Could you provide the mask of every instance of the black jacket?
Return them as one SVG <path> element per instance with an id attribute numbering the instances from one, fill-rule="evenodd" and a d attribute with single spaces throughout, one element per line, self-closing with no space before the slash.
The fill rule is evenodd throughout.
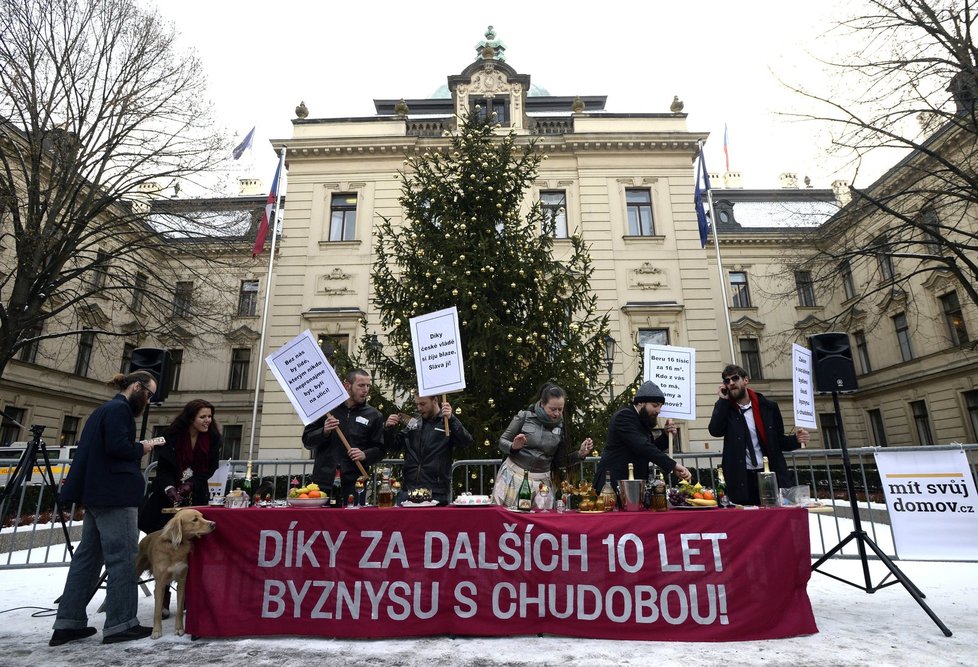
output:
<path id="1" fill-rule="evenodd" d="M 751 442 L 746 420 L 737 405 L 731 400 L 718 398 L 707 430 L 715 437 L 723 437 L 722 463 L 728 495 L 731 501 L 738 504 L 750 503 L 747 484 L 747 450 Z M 762 448 L 769 461 L 770 469 L 777 474 L 779 487 L 785 488 L 791 485 L 786 461 L 783 452 L 798 449 L 800 445 L 795 435 L 785 435 L 781 413 L 776 403 L 755 392 L 766 436 L 767 442 Z"/>
<path id="2" fill-rule="evenodd" d="M 466 447 L 472 444 L 473 439 L 457 417 L 453 416 L 449 419 L 450 435 L 446 437 L 444 430 L 444 418 L 439 414 L 434 419 L 417 419 L 414 427 L 406 427 L 398 433 L 391 446 L 391 455 L 403 450 L 404 454 L 402 493 L 406 498 L 407 493 L 416 488 L 426 488 L 432 491 L 432 499 L 447 505 L 451 481 L 451 466 L 453 459 L 453 450 Z"/>
<path id="3" fill-rule="evenodd" d="M 645 479 L 649 476 L 650 460 L 667 473 L 674 471 L 676 462 L 661 451 L 667 447 L 668 436 L 664 433 L 653 441 L 651 432 L 643 424 L 634 406 L 629 405 L 622 408 L 613 416 L 609 425 L 607 440 L 596 470 L 594 487 L 599 492 L 604 484 L 606 471 L 611 473 L 612 486 L 616 489 L 618 480 L 627 479 L 628 463 L 634 464 L 634 474 L 636 479 Z"/>
<path id="4" fill-rule="evenodd" d="M 326 417 L 324 416 L 305 427 L 302 436 L 303 445 L 314 453 L 314 463 L 311 480 L 327 492 L 333 483 L 336 465 L 340 466 L 344 497 L 353 493 L 356 479 L 361 475 L 355 463 L 351 460 L 336 430 L 327 436 L 322 432 Z M 384 420 L 380 412 L 367 404 L 356 405 L 350 409 L 343 403 L 333 409 L 332 413 L 340 422 L 339 426 L 351 447 L 360 449 L 367 455 L 363 463 L 365 468 L 383 459 L 384 453 Z"/>
<path id="5" fill-rule="evenodd" d="M 150 492 L 140 512 L 138 528 L 147 534 L 163 528 L 171 516 L 162 514 L 163 508 L 170 506 L 171 502 L 164 491 L 170 486 L 180 488 L 183 471 L 178 470 L 176 450 L 176 436 L 172 433 L 165 433 L 166 444 L 156 449 L 157 464 L 156 475 L 152 483 Z M 216 439 L 210 443 L 208 453 L 208 465 L 206 476 L 194 475 L 191 479 L 191 505 L 207 505 L 210 499 L 208 481 L 220 464 L 222 449 L 222 436 L 217 434 Z"/>

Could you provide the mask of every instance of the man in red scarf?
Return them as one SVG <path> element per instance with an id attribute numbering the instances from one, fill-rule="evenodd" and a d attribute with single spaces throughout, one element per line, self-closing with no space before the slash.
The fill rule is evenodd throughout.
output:
<path id="1" fill-rule="evenodd" d="M 809 433 L 804 429 L 798 428 L 793 435 L 785 435 L 783 421 L 778 405 L 749 388 L 748 373 L 741 367 L 732 364 L 725 367 L 722 373 L 723 380 L 708 428 L 712 436 L 724 438 L 722 461 L 728 496 L 732 502 L 739 504 L 759 505 L 758 472 L 763 471 L 762 457 L 768 457 L 770 469 L 777 474 L 779 487 L 785 488 L 791 485 L 786 462 L 783 452 L 795 450 L 809 441 Z"/>

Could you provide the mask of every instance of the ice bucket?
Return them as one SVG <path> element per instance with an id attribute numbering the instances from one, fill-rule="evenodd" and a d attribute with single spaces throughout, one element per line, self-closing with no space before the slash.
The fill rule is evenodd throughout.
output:
<path id="1" fill-rule="evenodd" d="M 643 499 L 645 487 L 645 482 L 641 480 L 619 480 L 618 484 L 619 488 L 619 493 L 623 510 L 628 511 L 639 511 L 644 509 L 643 504 Z"/>

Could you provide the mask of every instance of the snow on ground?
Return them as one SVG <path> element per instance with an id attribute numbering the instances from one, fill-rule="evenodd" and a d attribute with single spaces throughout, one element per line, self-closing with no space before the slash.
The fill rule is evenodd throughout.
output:
<path id="1" fill-rule="evenodd" d="M 160 665 L 245 665 L 255 667 L 298 664 L 316 666 L 338 665 L 415 666 L 465 665 L 475 667 L 502 665 L 587 665 L 593 667 L 620 665 L 751 665 L 845 665 L 904 666 L 908 664 L 947 665 L 974 665 L 978 651 L 978 563 L 897 562 L 900 568 L 923 591 L 932 610 L 955 634 L 948 639 L 901 585 L 891 586 L 872 594 L 814 572 L 808 590 L 820 633 L 789 639 L 737 643 L 636 642 L 535 636 L 530 625 L 514 627 L 513 638 L 431 638 L 354 641 L 295 637 L 247 639 L 196 640 L 173 636 L 173 618 L 164 621 L 164 638 L 102 646 L 100 635 L 58 647 L 48 647 L 53 619 L 53 600 L 60 595 L 67 569 L 63 567 L 0 570 L 0 667 L 110 665 L 117 667 Z M 853 582 L 864 581 L 859 560 L 835 559 L 822 568 Z M 152 597 L 139 597 L 139 618 L 145 626 L 152 623 Z M 94 612 L 105 594 L 98 593 L 90 606 L 90 623 L 100 630 L 104 617 Z M 874 584 L 886 574 L 885 566 L 873 560 L 870 565 Z M 817 520 L 813 517 L 813 541 L 819 539 Z M 52 610 L 40 617 L 38 606 Z"/>

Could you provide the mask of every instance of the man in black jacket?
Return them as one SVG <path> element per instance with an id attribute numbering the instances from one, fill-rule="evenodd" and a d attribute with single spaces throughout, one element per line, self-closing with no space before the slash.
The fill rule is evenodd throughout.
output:
<path id="1" fill-rule="evenodd" d="M 649 474 L 650 460 L 667 473 L 673 472 L 682 479 L 691 480 L 691 475 L 689 471 L 664 453 L 669 432 L 676 433 L 675 427 L 669 422 L 661 436 L 653 441 L 651 431 L 655 427 L 658 416 L 665 402 L 664 394 L 654 382 L 647 381 L 640 386 L 630 406 L 623 407 L 612 417 L 609 427 L 607 440 L 598 465 L 594 482 L 595 489 L 600 491 L 605 481 L 606 471 L 611 473 L 612 486 L 616 489 L 618 480 L 627 478 L 627 464 L 633 462 L 635 479 L 645 479 Z"/>
<path id="2" fill-rule="evenodd" d="M 437 397 L 415 397 L 415 403 L 420 417 L 414 418 L 395 437 L 390 449 L 392 455 L 399 451 L 404 451 L 403 482 L 398 502 L 404 502 L 413 489 L 426 488 L 432 492 L 432 499 L 443 505 L 448 504 L 451 479 L 451 468 L 454 450 L 472 445 L 473 438 L 454 414 L 450 402 L 440 403 Z M 399 414 L 389 416 L 385 426 L 392 427 L 399 423 Z M 444 433 L 445 416 L 449 419 L 449 434 Z"/>
<path id="3" fill-rule="evenodd" d="M 783 421 L 778 405 L 748 387 L 749 379 L 747 372 L 741 367 L 731 364 L 724 368 L 722 375 L 723 380 L 708 428 L 712 436 L 724 438 L 722 461 L 728 497 L 733 503 L 759 505 L 758 472 L 763 470 L 762 457 L 768 457 L 770 469 L 777 474 L 779 487 L 788 488 L 790 481 L 786 462 L 783 452 L 795 450 L 809 441 L 809 433 L 804 429 L 798 428 L 793 435 L 785 435 Z"/>
<path id="4" fill-rule="evenodd" d="M 327 491 L 333 483 L 336 467 L 340 467 L 344 499 L 354 493 L 356 480 L 360 475 L 356 461 L 367 467 L 381 460 L 384 454 L 383 417 L 380 412 L 366 403 L 371 384 L 371 376 L 366 370 L 357 368 L 348 372 L 344 380 L 344 386 L 351 397 L 335 408 L 328 416 L 324 416 L 305 427 L 302 436 L 303 445 L 315 453 L 312 481 Z M 340 428 L 352 448 L 347 452 L 336 430 Z"/>

